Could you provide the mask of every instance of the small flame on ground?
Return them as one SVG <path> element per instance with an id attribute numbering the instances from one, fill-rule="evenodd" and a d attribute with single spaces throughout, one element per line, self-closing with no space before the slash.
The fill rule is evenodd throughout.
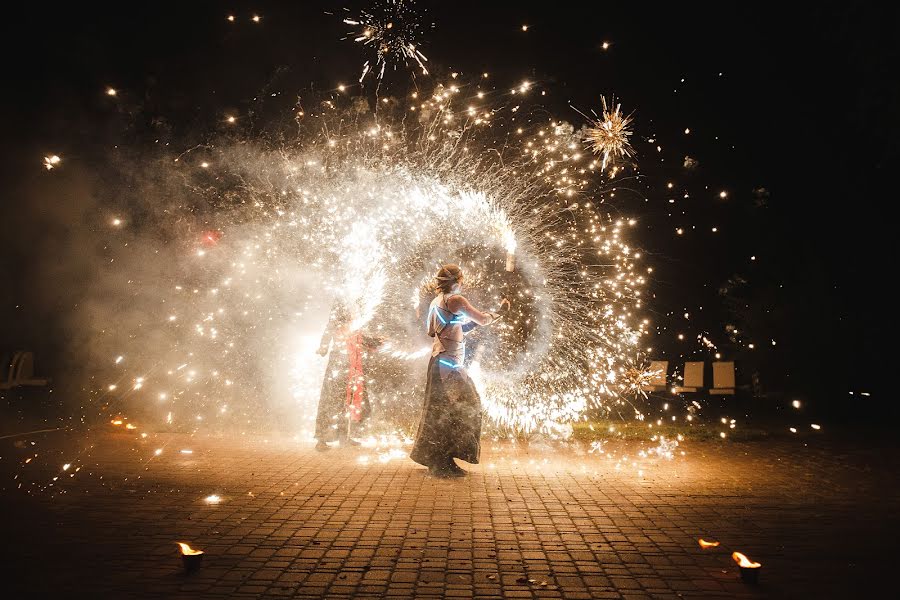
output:
<path id="1" fill-rule="evenodd" d="M 747 556 L 739 552 L 733 552 L 732 557 L 738 564 L 741 568 L 760 568 L 762 564 L 755 562 L 751 561 Z"/>
<path id="2" fill-rule="evenodd" d="M 204 551 L 191 548 L 187 543 L 179 542 L 175 542 L 180 548 L 183 555 L 198 555 L 203 554 Z"/>
<path id="3" fill-rule="evenodd" d="M 700 546 L 700 547 L 705 549 L 708 548 L 717 547 L 721 544 L 717 541 L 707 541 L 701 538 L 697 540 Z"/>

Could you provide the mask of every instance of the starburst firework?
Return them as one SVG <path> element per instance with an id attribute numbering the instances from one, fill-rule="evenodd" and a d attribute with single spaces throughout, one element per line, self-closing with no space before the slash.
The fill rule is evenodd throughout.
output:
<path id="1" fill-rule="evenodd" d="M 369 73 L 376 73 L 375 78 L 381 81 L 389 64 L 395 67 L 401 63 L 407 66 L 413 63 L 419 67 L 424 75 L 428 73 L 425 63 L 429 60 L 419 49 L 419 41 L 425 30 L 434 26 L 424 22 L 422 13 L 418 11 L 413 0 L 383 0 L 374 5 L 372 9 L 361 13 L 359 17 L 344 19 L 344 23 L 359 27 L 357 31 L 352 32 L 347 36 L 375 51 L 374 65 L 371 59 L 364 63 L 359 81 L 362 82 Z"/>
<path id="2" fill-rule="evenodd" d="M 634 152 L 629 139 L 632 134 L 630 126 L 633 117 L 623 115 L 621 111 L 621 104 L 615 104 L 614 110 L 610 111 L 605 96 L 602 100 L 602 113 L 601 118 L 592 120 L 592 127 L 587 128 L 583 139 L 590 147 L 594 153 L 603 157 L 602 169 L 606 169 L 611 160 L 630 158 Z"/>

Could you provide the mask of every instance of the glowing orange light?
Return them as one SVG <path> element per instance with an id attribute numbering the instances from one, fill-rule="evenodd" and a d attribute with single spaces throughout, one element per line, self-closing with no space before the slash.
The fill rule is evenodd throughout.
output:
<path id="1" fill-rule="evenodd" d="M 700 547 L 705 549 L 708 548 L 718 547 L 721 544 L 717 541 L 707 541 L 701 538 L 698 541 Z"/>

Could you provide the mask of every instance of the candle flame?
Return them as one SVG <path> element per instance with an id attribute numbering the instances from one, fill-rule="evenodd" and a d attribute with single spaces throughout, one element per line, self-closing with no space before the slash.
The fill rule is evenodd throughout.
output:
<path id="1" fill-rule="evenodd" d="M 760 568 L 762 564 L 755 562 L 751 561 L 747 556 L 739 552 L 733 552 L 732 557 L 738 564 L 742 568 Z"/>
<path id="2" fill-rule="evenodd" d="M 717 541 L 707 541 L 701 538 L 698 541 L 700 547 L 705 549 L 708 548 L 717 547 L 721 544 Z"/>
<path id="3" fill-rule="evenodd" d="M 198 555 L 203 554 L 203 550 L 198 550 L 191 548 L 187 543 L 179 542 L 175 542 L 180 548 L 183 555 Z"/>

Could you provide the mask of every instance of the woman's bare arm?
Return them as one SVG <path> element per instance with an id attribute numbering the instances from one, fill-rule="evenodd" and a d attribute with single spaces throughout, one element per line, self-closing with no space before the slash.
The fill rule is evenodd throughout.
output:
<path id="1" fill-rule="evenodd" d="M 462 314 L 477 324 L 481 326 L 487 325 L 493 322 L 497 318 L 491 313 L 483 312 L 477 309 L 464 297 L 456 294 L 447 300 L 447 305 L 451 312 L 455 314 Z"/>

